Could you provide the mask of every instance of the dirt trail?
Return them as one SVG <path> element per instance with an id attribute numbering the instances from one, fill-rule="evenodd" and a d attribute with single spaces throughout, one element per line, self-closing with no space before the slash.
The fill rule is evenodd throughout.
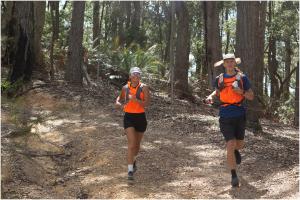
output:
<path id="1" fill-rule="evenodd" d="M 12 104 L 2 98 L 1 110 L 2 136 L 2 144 L 1 153 L 2 163 L 1 194 L 2 198 L 295 198 L 299 197 L 299 172 L 299 137 L 297 129 L 265 120 L 263 122 L 264 134 L 255 137 L 252 132 L 246 131 L 246 147 L 242 152 L 243 159 L 242 164 L 238 169 L 241 181 L 240 188 L 232 189 L 229 182 L 230 176 L 226 167 L 224 150 L 225 144 L 219 132 L 217 110 L 201 105 L 197 106 L 183 101 L 178 101 L 173 105 L 165 98 L 154 96 L 151 108 L 147 116 L 149 125 L 142 144 L 142 149 L 138 158 L 138 169 L 133 182 L 127 182 L 126 149 L 126 138 L 123 134 L 122 121 L 122 112 L 114 110 L 112 103 L 117 92 L 113 88 L 94 91 L 81 90 L 67 86 L 62 82 L 56 82 L 46 87 L 30 91 L 20 100 Z M 30 133 L 24 135 L 15 127 L 13 114 L 20 120 L 31 125 Z"/>

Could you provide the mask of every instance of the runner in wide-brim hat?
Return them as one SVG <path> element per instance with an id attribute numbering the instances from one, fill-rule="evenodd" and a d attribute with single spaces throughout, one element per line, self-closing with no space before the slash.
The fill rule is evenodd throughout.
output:
<path id="1" fill-rule="evenodd" d="M 215 67 L 223 65 L 225 71 L 218 76 L 216 78 L 214 86 L 216 90 L 206 98 L 206 103 L 213 103 L 213 97 L 218 96 L 221 102 L 219 114 L 219 122 L 220 130 L 226 142 L 227 159 L 227 163 L 232 175 L 231 184 L 234 188 L 235 187 L 239 186 L 239 181 L 236 170 L 237 164 L 241 164 L 241 155 L 239 151 L 243 148 L 244 144 L 244 140 L 246 120 L 246 109 L 243 103 L 245 99 L 249 100 L 253 100 L 254 96 L 253 92 L 251 88 L 250 82 L 245 74 L 244 74 L 237 68 L 237 64 L 241 63 L 241 58 L 236 58 L 234 54 L 227 54 L 223 56 L 223 60 L 219 61 L 214 64 Z"/>

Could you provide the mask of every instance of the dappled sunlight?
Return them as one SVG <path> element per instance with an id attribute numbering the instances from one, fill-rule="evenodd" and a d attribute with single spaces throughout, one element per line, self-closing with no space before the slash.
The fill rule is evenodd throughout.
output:
<path id="1" fill-rule="evenodd" d="M 61 132 L 55 131 L 51 132 L 51 131 L 44 134 L 41 134 L 40 137 L 44 140 L 54 142 L 60 144 L 62 144 L 64 142 L 64 138 Z"/>
<path id="2" fill-rule="evenodd" d="M 117 123 L 111 122 L 103 122 L 99 123 L 99 124 L 105 127 L 112 128 L 119 127 L 121 126 Z"/>
<path id="3" fill-rule="evenodd" d="M 115 178 L 112 176 L 108 176 L 102 175 L 96 176 L 92 175 L 88 175 L 86 176 L 85 176 L 83 180 L 80 182 L 84 185 L 95 184 L 95 183 L 97 184 L 101 184 L 102 182 L 109 181 Z"/>

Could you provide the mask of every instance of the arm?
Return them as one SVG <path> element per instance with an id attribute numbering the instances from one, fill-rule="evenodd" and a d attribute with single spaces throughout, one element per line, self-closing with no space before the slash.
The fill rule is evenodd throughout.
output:
<path id="1" fill-rule="evenodd" d="M 144 101 L 142 101 L 142 105 L 145 109 L 146 108 L 149 106 L 150 102 L 150 91 L 148 86 L 146 84 L 143 88 L 144 97 Z"/>
<path id="2" fill-rule="evenodd" d="M 253 100 L 254 98 L 254 94 L 251 88 L 250 88 L 247 90 L 243 90 L 239 88 L 235 88 L 234 91 L 239 94 L 244 96 L 247 100 Z"/>
<path id="3" fill-rule="evenodd" d="M 245 91 L 244 96 L 247 100 L 253 100 L 254 98 L 254 91 L 253 93 L 252 89 L 247 89 L 249 90 Z"/>
<path id="4" fill-rule="evenodd" d="M 123 87 L 120 93 L 120 94 L 117 98 L 115 102 L 115 106 L 118 110 L 118 108 L 122 108 L 122 103 L 120 101 L 124 99 L 124 87 Z"/>
<path id="5" fill-rule="evenodd" d="M 206 103 L 211 104 L 213 103 L 213 99 L 215 96 L 219 96 L 219 90 L 216 89 L 216 90 L 211 93 L 205 100 Z"/>

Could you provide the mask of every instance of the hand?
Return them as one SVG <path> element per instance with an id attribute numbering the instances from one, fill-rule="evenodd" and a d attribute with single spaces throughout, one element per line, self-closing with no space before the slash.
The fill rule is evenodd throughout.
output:
<path id="1" fill-rule="evenodd" d="M 137 101 L 136 95 L 130 95 L 130 93 L 128 97 L 129 99 L 129 100 L 133 101 Z"/>
<path id="2" fill-rule="evenodd" d="M 212 96 L 208 96 L 204 101 L 206 104 L 213 104 L 213 100 Z"/>
<path id="3" fill-rule="evenodd" d="M 244 90 L 240 89 L 242 88 L 237 87 L 232 89 L 234 90 L 233 91 L 241 95 L 245 94 L 244 93 Z"/>
<path id="4" fill-rule="evenodd" d="M 117 109 L 121 109 L 122 108 L 122 104 L 120 102 L 116 102 L 115 105 L 116 110 Z"/>

